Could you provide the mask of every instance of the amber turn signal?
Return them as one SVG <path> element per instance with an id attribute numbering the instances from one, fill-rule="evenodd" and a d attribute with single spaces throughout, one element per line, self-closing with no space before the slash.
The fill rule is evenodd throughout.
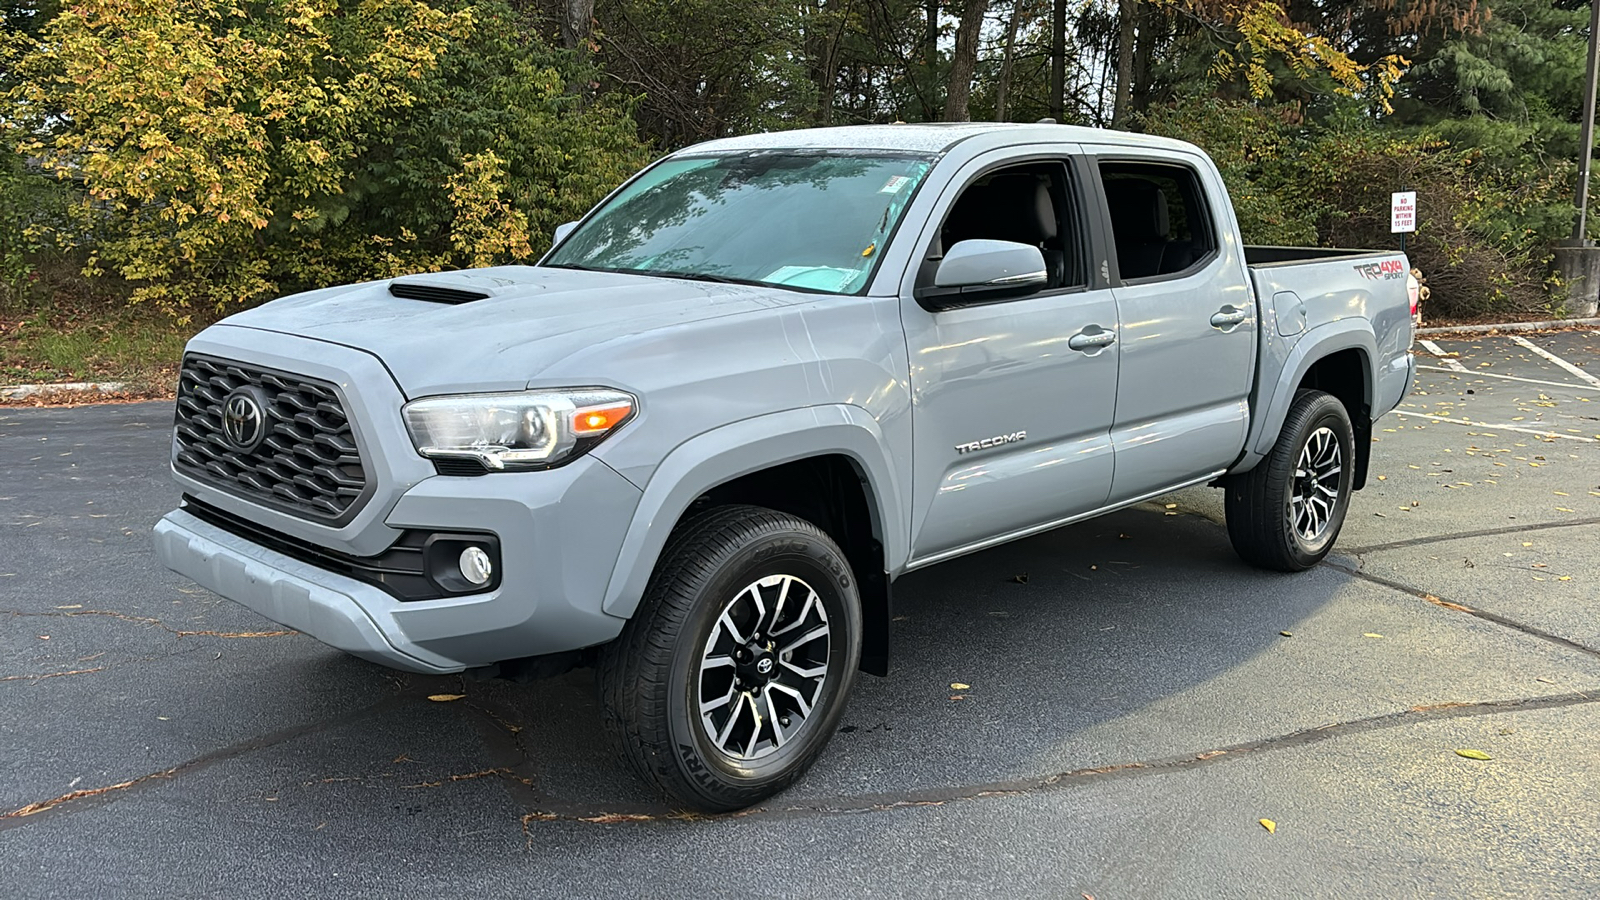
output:
<path id="1" fill-rule="evenodd" d="M 632 411 L 632 403 L 622 403 L 605 406 L 576 409 L 572 415 L 572 432 L 578 436 L 591 436 L 605 433 L 628 417 Z"/>

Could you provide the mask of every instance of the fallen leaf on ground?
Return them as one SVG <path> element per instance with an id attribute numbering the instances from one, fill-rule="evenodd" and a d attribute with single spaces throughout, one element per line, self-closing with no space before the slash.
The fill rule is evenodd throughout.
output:
<path id="1" fill-rule="evenodd" d="M 434 695 L 429 695 L 427 699 L 434 702 L 448 702 L 458 700 L 463 698 L 467 695 L 461 694 L 436 694 Z"/>
<path id="2" fill-rule="evenodd" d="M 970 685 L 958 682 L 950 683 L 950 689 L 958 691 L 970 690 Z"/>
<path id="3" fill-rule="evenodd" d="M 1457 755 L 1468 759 L 1488 761 L 1494 758 L 1482 750 L 1467 748 L 1461 748 L 1454 751 Z"/>
<path id="4" fill-rule="evenodd" d="M 1362 637 L 1376 639 L 1380 639 L 1384 638 L 1384 635 L 1377 633 L 1368 633 L 1364 633 Z"/>
<path id="5" fill-rule="evenodd" d="M 1276 821 L 1269 819 L 1263 818 L 1258 820 L 1259 824 L 1270 834 L 1275 834 L 1276 826 Z"/>
<path id="6" fill-rule="evenodd" d="M 1289 631 L 1280 631 L 1279 634 L 1285 637 L 1292 637 L 1293 633 Z"/>

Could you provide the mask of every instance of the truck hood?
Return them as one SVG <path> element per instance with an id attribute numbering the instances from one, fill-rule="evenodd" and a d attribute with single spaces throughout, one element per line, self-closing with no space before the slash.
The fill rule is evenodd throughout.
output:
<path id="1" fill-rule="evenodd" d="M 321 340 L 368 352 L 383 361 L 408 397 L 460 392 L 522 389 L 555 364 L 577 352 L 644 332 L 679 327 L 703 320 L 785 306 L 815 298 L 787 290 L 621 274 L 523 266 L 510 266 L 419 276 L 326 289 L 287 297 L 225 319 L 220 325 L 269 331 Z M 398 297 L 390 293 L 391 284 L 420 286 L 419 294 L 457 291 L 489 295 L 453 303 Z"/>

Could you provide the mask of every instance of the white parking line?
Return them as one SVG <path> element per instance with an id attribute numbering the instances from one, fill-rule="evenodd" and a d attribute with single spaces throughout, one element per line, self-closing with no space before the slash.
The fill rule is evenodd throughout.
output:
<path id="1" fill-rule="evenodd" d="M 1475 378 L 1486 377 L 1563 388 L 1581 393 L 1589 393 L 1592 389 L 1581 385 L 1503 375 L 1482 371 L 1475 371 L 1461 372 L 1455 369 L 1419 364 L 1419 369 L 1458 374 L 1468 374 Z"/>
<path id="2" fill-rule="evenodd" d="M 1491 429 L 1513 431 L 1545 437 L 1565 439 L 1591 443 L 1600 443 L 1600 439 L 1576 435 L 1563 434 L 1551 431 L 1543 431 L 1510 424 L 1487 423 L 1462 419 L 1455 419 L 1427 414 L 1395 410 L 1394 414 L 1402 416 L 1418 417 L 1438 422 Z"/>
<path id="3" fill-rule="evenodd" d="M 1468 370 L 1457 360 L 1448 355 L 1433 341 L 1424 339 L 1417 342 L 1431 354 L 1441 360 L 1447 369 L 1465 374 Z"/>
<path id="4" fill-rule="evenodd" d="M 1518 344 L 1553 363 L 1591 385 L 1600 388 L 1600 379 L 1577 366 L 1517 335 L 1512 335 L 1511 339 Z"/>

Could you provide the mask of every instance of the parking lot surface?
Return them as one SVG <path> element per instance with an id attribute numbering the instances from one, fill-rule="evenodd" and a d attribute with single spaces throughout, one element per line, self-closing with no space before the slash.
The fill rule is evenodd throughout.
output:
<path id="1" fill-rule="evenodd" d="M 827 754 L 796 787 L 763 807 L 734 817 L 685 817 L 662 805 L 608 751 L 599 724 L 591 671 L 528 685 L 400 674 L 337 653 L 165 572 L 150 549 L 149 528 L 179 497 L 166 472 L 171 407 L 164 403 L 0 412 L 0 880 L 8 897 L 903 896 L 1593 896 L 1600 875 L 1600 465 L 1600 333 L 1573 331 L 1422 342 L 1414 395 L 1376 427 L 1371 481 L 1355 499 L 1336 552 L 1314 571 L 1292 577 L 1249 569 L 1230 552 L 1217 491 L 1200 488 L 920 572 L 897 581 L 894 672 L 862 680 Z"/>

